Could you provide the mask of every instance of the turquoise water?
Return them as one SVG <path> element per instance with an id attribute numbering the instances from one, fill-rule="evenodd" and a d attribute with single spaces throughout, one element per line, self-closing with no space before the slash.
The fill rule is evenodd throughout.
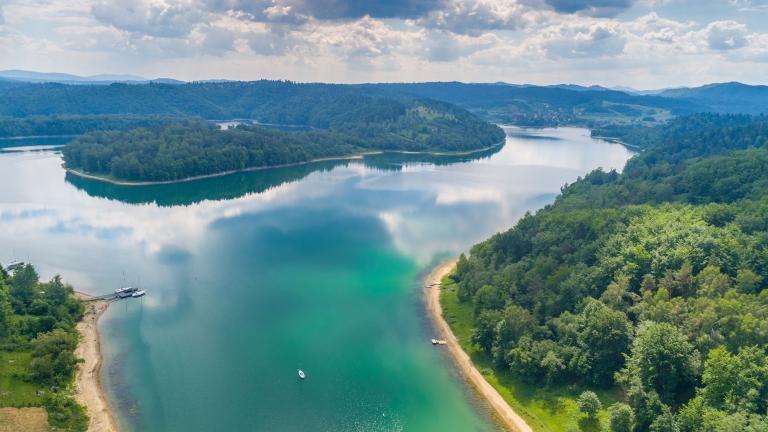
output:
<path id="1" fill-rule="evenodd" d="M 513 224 L 522 214 L 551 202 L 561 186 L 596 167 L 620 168 L 631 154 L 621 146 L 593 140 L 585 129 L 528 130 L 510 129 L 506 146 L 473 158 L 426 158 L 384 155 L 353 162 L 336 162 L 239 174 L 183 184 L 135 188 L 117 187 L 67 176 L 55 149 L 0 151 L 0 263 L 18 259 L 34 262 L 46 279 L 57 272 L 80 290 L 100 295 L 125 284 L 141 285 L 148 296 L 114 303 L 100 323 L 105 360 L 103 381 L 125 431 L 493 431 L 487 413 L 450 366 L 448 357 L 428 343 L 433 334 L 423 311 L 419 278 L 438 260 L 467 250 L 473 244 Z M 299 367 L 308 373 L 305 382 L 296 378 Z"/>

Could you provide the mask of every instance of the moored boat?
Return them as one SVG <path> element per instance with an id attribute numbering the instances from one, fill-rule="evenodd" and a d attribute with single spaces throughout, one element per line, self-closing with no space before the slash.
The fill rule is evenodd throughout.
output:
<path id="1" fill-rule="evenodd" d="M 146 293 L 146 291 L 144 290 L 139 290 L 137 291 L 132 293 L 131 296 L 132 297 L 140 297 L 145 295 Z"/>
<path id="2" fill-rule="evenodd" d="M 306 378 L 306 375 L 304 371 L 300 369 L 298 371 L 298 375 L 301 380 L 302 378 L 302 380 Z"/>

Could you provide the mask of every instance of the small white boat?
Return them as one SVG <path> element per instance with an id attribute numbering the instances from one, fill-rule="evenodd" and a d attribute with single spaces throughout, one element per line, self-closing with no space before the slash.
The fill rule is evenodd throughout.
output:
<path id="1" fill-rule="evenodd" d="M 431 339 L 431 343 L 434 345 L 446 345 L 447 343 L 447 341 L 438 339 Z"/>
<path id="2" fill-rule="evenodd" d="M 132 293 L 131 296 L 132 297 L 140 297 L 145 295 L 146 293 L 146 291 L 144 290 L 139 290 L 137 291 Z"/>
<path id="3" fill-rule="evenodd" d="M 24 265 L 24 262 L 20 261 L 11 261 L 13 262 L 9 263 L 5 269 L 6 272 L 10 273 L 15 272 L 15 270 Z"/>
<path id="4" fill-rule="evenodd" d="M 306 378 L 306 375 L 304 371 L 299 369 L 298 371 L 298 375 L 301 380 L 302 378 L 302 380 Z"/>

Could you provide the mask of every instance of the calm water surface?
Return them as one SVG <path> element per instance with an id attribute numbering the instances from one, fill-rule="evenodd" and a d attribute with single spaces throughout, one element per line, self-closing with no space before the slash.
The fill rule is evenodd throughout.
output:
<path id="1" fill-rule="evenodd" d="M 240 174 L 185 184 L 135 188 L 117 187 L 66 176 L 55 148 L 0 150 L 0 262 L 21 259 L 35 263 L 45 279 L 57 273 L 82 291 L 100 295 L 128 283 L 147 288 L 148 296 L 114 303 L 101 322 L 105 365 L 102 378 L 124 429 L 147 431 L 492 431 L 486 412 L 456 375 L 443 353 L 429 344 L 432 333 L 421 303 L 420 277 L 436 260 L 465 251 L 473 244 L 512 225 L 522 214 L 551 202 L 562 185 L 597 167 L 620 168 L 631 155 L 624 147 L 590 139 L 586 129 L 508 130 L 507 145 L 473 160 L 446 158 L 423 160 L 385 155 L 354 162 L 332 163 Z M 298 381 L 296 369 L 305 369 L 309 379 Z"/>

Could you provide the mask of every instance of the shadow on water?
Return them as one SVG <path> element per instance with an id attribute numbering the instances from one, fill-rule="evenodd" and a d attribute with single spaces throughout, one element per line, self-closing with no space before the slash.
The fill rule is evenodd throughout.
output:
<path id="1" fill-rule="evenodd" d="M 74 138 L 70 136 L 52 136 L 48 137 L 22 137 L 0 138 L 0 149 L 18 149 L 15 151 L 22 151 L 25 149 L 32 149 L 36 147 L 51 147 L 65 145 Z"/>
<path id="2" fill-rule="evenodd" d="M 504 146 L 498 146 L 490 149 L 463 155 L 438 155 L 387 153 L 366 156 L 360 160 L 321 161 L 303 165 L 236 173 L 224 176 L 179 183 L 143 186 L 124 186 L 80 177 L 70 173 L 66 173 L 66 181 L 90 196 L 109 199 L 131 204 L 155 203 L 160 206 L 177 206 L 190 205 L 206 200 L 225 200 L 238 198 L 247 194 L 260 193 L 290 182 L 298 181 L 315 172 L 326 172 L 338 167 L 348 166 L 352 164 L 361 164 L 368 168 L 384 171 L 401 171 L 405 165 L 414 164 L 446 165 L 488 158 L 499 151 Z"/>

